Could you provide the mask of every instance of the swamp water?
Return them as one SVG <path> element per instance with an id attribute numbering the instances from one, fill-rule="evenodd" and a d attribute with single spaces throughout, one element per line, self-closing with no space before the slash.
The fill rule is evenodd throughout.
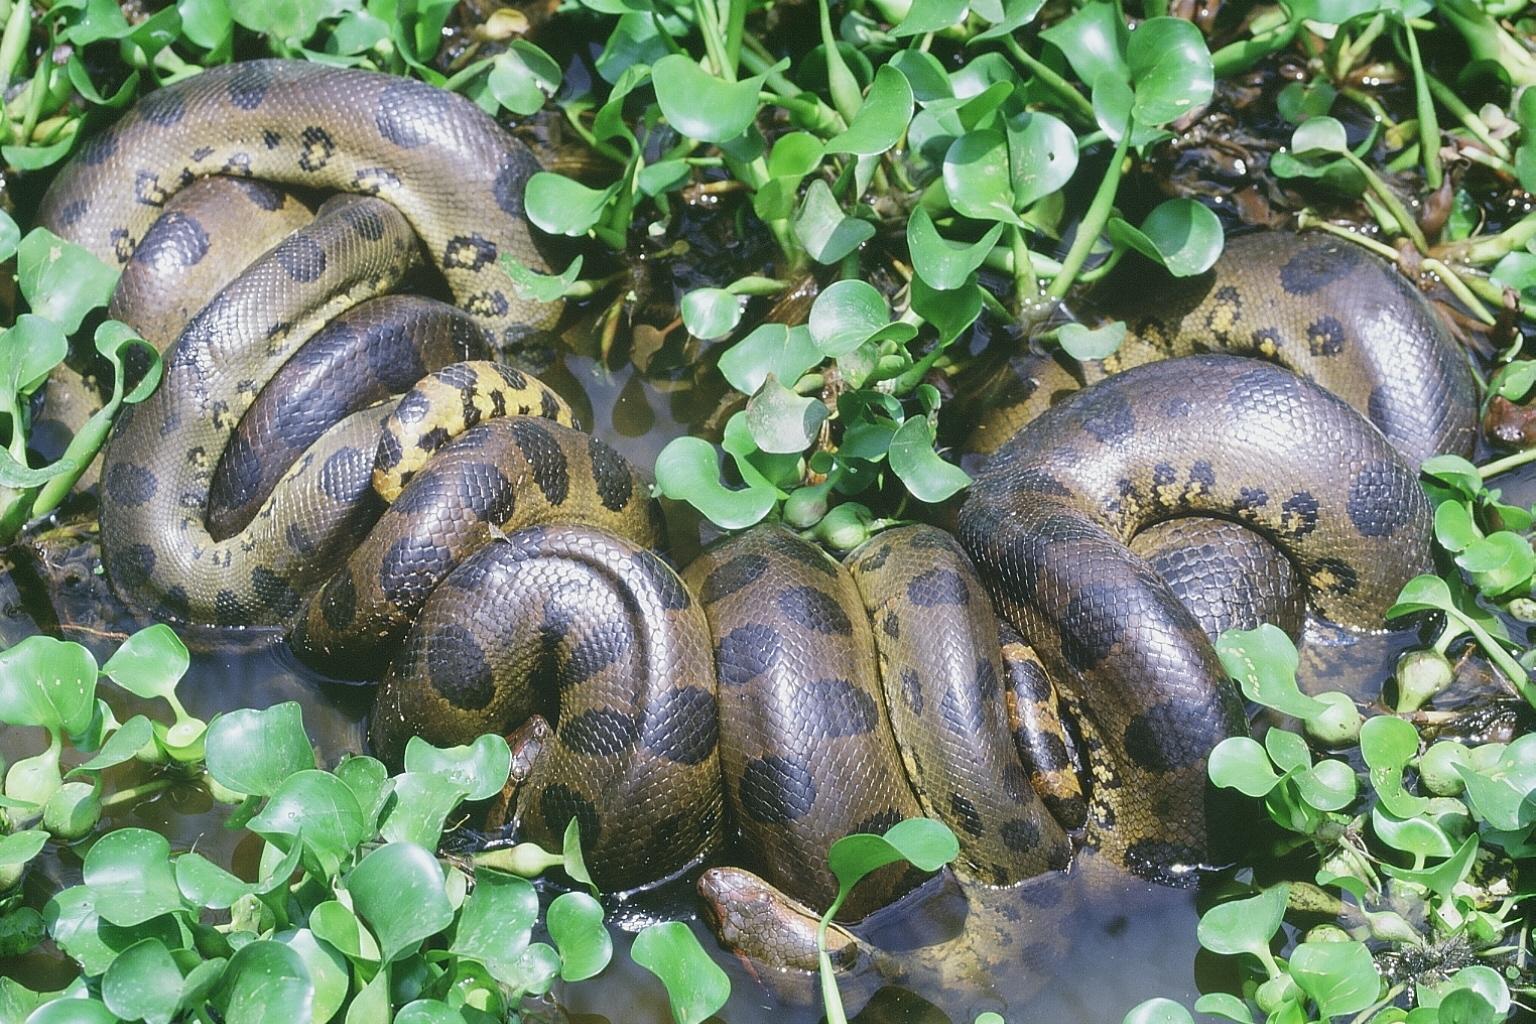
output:
<path id="1" fill-rule="evenodd" d="M 1010 1024 L 1116 1022 L 1135 1004 L 1156 994 L 1191 1004 L 1201 992 L 1231 985 L 1230 965 L 1199 951 L 1195 928 L 1203 902 L 1198 891 L 1163 888 L 1107 869 L 1085 870 L 1080 863 L 1070 872 L 1041 879 L 992 899 L 1017 900 L 1023 909 L 1016 955 L 1004 956 L 986 991 L 945 991 L 918 976 L 907 988 L 864 977 L 848 991 L 850 1015 L 874 991 L 857 1020 L 890 1024 L 968 1024 L 985 1009 L 1002 1013 Z M 278 630 L 178 629 L 192 653 L 191 667 L 178 691 L 189 711 L 205 720 L 222 711 L 297 700 L 323 767 L 333 766 L 344 754 L 363 750 L 370 690 L 333 684 L 311 672 L 290 655 Z M 698 915 L 691 887 L 680 886 L 608 907 L 616 941 L 613 961 L 599 978 L 572 986 L 556 985 L 549 1019 L 586 1023 L 663 1024 L 670 1018 L 662 985 L 629 958 L 630 933 L 662 917 L 685 917 L 732 979 L 732 998 L 717 1018 L 730 1024 L 795 1024 L 820 1020 L 820 1008 L 780 1006 L 730 954 L 721 951 Z M 65 541 L 36 545 L 0 576 L 0 640 L 8 646 L 37 631 L 84 643 L 103 661 L 128 633 L 149 622 L 126 618 L 95 571 L 95 549 Z M 646 468 L 672 436 L 704 430 L 716 403 L 708 385 L 648 380 L 629 364 L 610 372 L 587 356 L 570 355 L 545 378 L 565 395 L 594 433 Z M 221 828 L 229 811 L 194 786 L 165 791 L 107 816 L 106 827 L 134 825 L 165 834 L 176 851 L 193 848 L 245 877 L 254 877 L 260 839 Z M 954 936 L 965 915 L 965 900 L 953 882 L 941 877 L 861 927 L 861 934 L 889 950 L 909 949 Z M 1397 652 L 1414 640 L 1410 633 L 1364 640 L 1347 652 L 1347 666 L 1332 668 L 1328 685 L 1368 698 L 1378 696 Z M 62 987 L 74 974 L 73 964 L 47 943 L 26 957 L 0 962 L 0 972 L 35 988 Z M 27 904 L 40 908 L 54 891 L 80 881 L 80 853 L 45 854 L 26 881 Z M 698 524 L 686 508 L 668 507 L 674 553 L 683 564 L 698 550 Z M 41 730 L 0 729 L 0 754 L 8 763 L 43 749 Z M 121 721 L 140 710 L 158 716 L 160 709 L 105 684 L 101 689 Z M 152 777 L 143 766 L 132 764 L 113 777 L 118 789 Z M 1528 502 L 1536 497 L 1536 485 L 1510 486 L 1510 499 Z"/>

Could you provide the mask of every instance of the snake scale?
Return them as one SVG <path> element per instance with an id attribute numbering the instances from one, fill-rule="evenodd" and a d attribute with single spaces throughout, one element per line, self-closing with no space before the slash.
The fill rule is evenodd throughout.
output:
<path id="1" fill-rule="evenodd" d="M 1342 624 L 1374 629 L 1401 583 L 1428 565 L 1429 513 L 1413 465 L 1424 452 L 1464 448 L 1472 435 L 1470 382 L 1428 305 L 1370 257 L 1334 240 L 1284 235 L 1247 243 L 1200 280 L 1190 316 L 1141 321 L 1123 364 L 1062 371 L 1061 399 L 1010 442 L 981 437 L 993 456 L 960 513 L 958 539 L 926 525 L 883 532 L 841 562 L 773 523 L 721 540 L 680 574 L 658 554 L 665 526 L 640 474 L 609 447 L 574 428 L 568 406 L 532 376 L 486 358 L 550 327 L 559 309 L 519 300 L 497 263 L 503 252 L 542 269 L 521 205 L 533 158 L 468 101 L 423 85 L 360 71 L 267 60 L 216 69 L 160 90 L 82 148 L 44 200 L 42 223 L 127 269 L 116 312 L 167 345 L 165 384 L 119 420 L 102 467 L 102 556 L 114 587 L 128 600 L 174 620 L 291 625 L 295 649 L 333 671 L 382 677 L 370 737 L 378 753 L 396 760 L 410 735 L 448 744 L 541 715 L 553 723 L 517 792 L 517 816 L 527 838 L 553 844 L 575 818 L 598 884 L 621 888 L 686 872 L 736 834 L 771 892 L 823 907 L 836 889 L 824 859 L 831 841 L 924 812 L 949 823 L 961 839 L 960 875 L 1003 885 L 1067 863 L 1079 823 L 1088 841 L 1153 877 L 1171 879 L 1206 860 L 1204 756 L 1246 724 L 1208 640 L 1214 630 L 1273 618 L 1296 629 L 1306 609 Z M 221 188 L 278 210 L 294 200 L 246 178 L 343 193 L 300 215 L 243 271 L 165 307 L 163 270 L 186 273 L 215 246 L 192 203 Z M 765 951 L 798 926 L 775 914 L 743 930 L 756 876 L 711 868 L 700 883 L 723 931 L 755 935 Z M 386 296 L 419 271 L 423 251 L 458 306 Z M 845 915 L 853 919 L 896 896 L 914 880 L 892 867 L 858 890 Z M 1414 420 L 1401 405 L 1443 395 L 1444 417 Z M 1206 349 L 1310 358 L 1287 369 Z M 1059 730 L 1063 698 L 1080 711 L 1080 735 Z M 1255 573 L 1260 581 L 1235 608 L 1221 596 Z M 1342 267 L 1354 276 L 1342 303 L 1331 283 Z"/>

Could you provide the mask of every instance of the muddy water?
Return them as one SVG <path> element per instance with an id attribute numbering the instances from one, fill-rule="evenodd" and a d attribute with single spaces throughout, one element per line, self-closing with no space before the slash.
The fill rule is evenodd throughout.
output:
<path id="1" fill-rule="evenodd" d="M 1224 982 L 1226 967 L 1199 954 L 1195 934 L 1200 892 L 1155 887 L 1091 863 L 1080 863 L 1072 872 L 1038 880 L 1016 891 L 981 893 L 978 902 L 1016 902 L 1024 914 L 1004 965 L 985 985 L 962 991 L 919 973 L 895 986 L 869 972 L 850 987 L 850 1011 L 863 1004 L 860 1020 L 908 1024 L 970 1021 L 982 1010 L 1002 1011 L 1009 1021 L 1114 1022 L 1139 1000 L 1158 994 L 1187 1002 Z M 194 657 L 181 693 L 190 711 L 205 718 L 225 710 L 297 700 L 323 763 L 331 766 L 345 753 L 363 749 L 368 690 L 328 684 L 292 659 L 276 631 L 183 630 Z M 650 466 L 666 440 L 702 426 L 715 412 L 716 387 L 679 380 L 648 380 L 627 364 L 610 372 L 589 355 L 570 355 L 546 377 L 570 399 L 596 433 L 641 466 Z M 33 632 L 49 632 L 87 644 L 103 659 L 139 623 L 112 605 L 88 552 L 56 542 L 0 576 L 0 639 L 8 645 Z M 670 1019 L 660 985 L 628 958 L 629 932 L 654 919 L 694 915 L 691 892 L 685 887 L 614 907 L 616 956 L 600 980 L 555 990 L 560 1010 L 576 1022 L 660 1023 Z M 143 826 L 167 834 L 176 850 L 192 848 L 250 877 L 260 843 L 220 828 L 225 812 L 193 786 L 164 792 L 119 813 L 110 824 Z M 938 879 L 868 923 L 865 934 L 887 949 L 908 950 L 952 938 L 964 929 L 968 898 L 949 880 Z M 719 1018 L 735 1024 L 815 1022 L 819 1011 L 777 1003 L 733 958 L 717 951 L 717 958 L 733 979 L 733 996 Z M 1328 686 L 1349 688 L 1367 699 L 1379 694 L 1394 655 L 1412 636 L 1364 641 L 1329 661 Z M 0 971 L 37 988 L 61 985 L 71 976 L 71 965 L 47 946 L 22 960 L 0 964 Z M 79 880 L 80 860 L 76 850 L 49 855 L 27 881 L 28 902 L 40 907 L 50 892 Z M 701 536 L 698 521 L 683 509 L 670 508 L 675 551 L 685 561 Z M 42 749 L 41 732 L 10 729 L 0 735 L 0 753 L 9 761 Z M 120 720 L 150 707 L 103 684 Z M 118 788 L 149 777 L 133 765 L 111 780 Z M 715 951 L 714 939 L 694 920 L 704 947 Z"/>

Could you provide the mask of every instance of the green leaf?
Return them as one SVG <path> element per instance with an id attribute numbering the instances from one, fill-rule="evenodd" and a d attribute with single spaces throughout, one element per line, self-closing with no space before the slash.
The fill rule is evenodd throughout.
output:
<path id="1" fill-rule="evenodd" d="M 142 828 L 128 827 L 106 832 L 90 848 L 83 865 L 83 880 L 92 892 L 95 910 L 102 919 L 121 927 L 131 927 L 165 914 L 186 910 L 172 867 L 169 842 L 161 835 Z"/>
<path id="2" fill-rule="evenodd" d="M 1358 781 L 1354 770 L 1344 762 L 1332 759 L 1327 759 L 1300 771 L 1293 778 L 1301 798 L 1316 809 L 1327 812 L 1341 811 L 1353 803 L 1358 793 Z"/>
<path id="3" fill-rule="evenodd" d="M 443 748 L 436 747 L 418 736 L 413 736 L 407 744 L 404 756 L 404 767 L 407 772 L 420 772 L 441 775 L 466 791 L 466 800 L 475 801 L 488 799 L 501 791 L 507 781 L 511 765 L 511 752 L 506 740 L 496 733 L 479 736 L 472 744 Z"/>
<path id="4" fill-rule="evenodd" d="M 1215 646 L 1223 666 L 1248 698 L 1286 714 L 1304 719 L 1323 713 L 1327 705 L 1303 694 L 1296 684 L 1295 674 L 1300 661 L 1294 645 L 1282 629 L 1266 623 L 1251 631 L 1227 630 L 1219 637 Z"/>
<path id="5" fill-rule="evenodd" d="M 1450 839 L 1436 823 L 1425 817 L 1402 818 L 1392 814 L 1384 807 L 1378 806 L 1372 809 L 1371 820 L 1376 835 L 1390 847 L 1415 855 L 1427 857 L 1450 857 L 1454 851 Z"/>
<path id="6" fill-rule="evenodd" d="M 1222 1017 L 1240 1024 L 1254 1024 L 1253 1013 L 1242 999 L 1229 993 L 1216 992 L 1203 995 L 1195 1001 L 1195 1011 L 1205 1014 Z"/>
<path id="7" fill-rule="evenodd" d="M 684 136 L 704 142 L 723 143 L 739 137 L 752 123 L 758 110 L 758 94 L 764 78 L 756 77 L 732 83 L 706 72 L 688 55 L 674 53 L 660 59 L 652 66 L 652 77 L 658 103 L 671 126 Z"/>
<path id="8" fill-rule="evenodd" d="M 709 287 L 691 290 L 682 296 L 681 311 L 684 324 L 690 334 L 702 340 L 715 340 L 726 336 L 732 332 L 740 321 L 744 304 L 739 296 L 725 289 Z"/>
<path id="9" fill-rule="evenodd" d="M 49 1001 L 40 1006 L 26 1018 L 26 1024 L 118 1024 L 118 1017 L 102 1003 L 90 998 L 62 998 Z"/>
<path id="10" fill-rule="evenodd" d="M 9 261 L 16 253 L 21 237 L 19 227 L 11 216 L 4 211 L 0 211 L 0 262 Z"/>
<path id="11" fill-rule="evenodd" d="M 1085 361 L 1104 359 L 1118 351 L 1128 330 L 1124 321 L 1112 321 L 1097 328 L 1089 328 L 1079 323 L 1067 323 L 1057 330 L 1057 338 L 1063 350 L 1074 359 Z"/>
<path id="12" fill-rule="evenodd" d="M 875 234 L 876 228 L 870 222 L 845 215 L 825 181 L 819 178 L 811 182 L 799 209 L 794 216 L 792 227 L 796 238 L 811 256 L 824 265 L 835 263 L 856 249 Z"/>
<path id="13" fill-rule="evenodd" d="M 0 869 L 11 868 L 26 864 L 44 848 L 48 839 L 48 833 L 40 829 L 31 829 L 0 836 Z"/>
<path id="14" fill-rule="evenodd" d="M 875 287 L 861 280 L 842 280 L 834 283 L 821 291 L 813 303 L 809 316 L 809 329 L 812 340 L 824 355 L 832 357 L 847 355 L 891 325 L 890 310 L 885 298 Z"/>
<path id="15" fill-rule="evenodd" d="M 130 635 L 100 670 L 124 689 L 142 698 L 166 698 L 173 694 L 177 683 L 185 673 L 190 663 L 190 657 L 184 644 L 168 625 L 157 624 Z"/>
<path id="16" fill-rule="evenodd" d="M 1151 212 L 1141 226 L 1141 234 L 1154 248 L 1153 256 L 1177 278 L 1198 275 L 1210 269 L 1222 252 L 1224 244 L 1224 233 L 1219 220 L 1209 208 L 1193 199 L 1175 198 L 1163 202 Z"/>
<path id="17" fill-rule="evenodd" d="M 174 867 L 177 886 L 185 898 L 200 907 L 220 910 L 229 908 L 240 899 L 257 891 L 258 885 L 246 882 L 195 852 L 187 852 L 175 858 Z"/>
<path id="18" fill-rule="evenodd" d="M 95 686 L 98 673 L 95 659 L 82 645 L 33 634 L 0 654 L 0 675 L 6 682 L 0 689 L 0 721 L 12 726 L 38 727 L 75 734 L 87 729 L 95 709 Z"/>
<path id="19" fill-rule="evenodd" d="M 1348 151 L 1347 137 L 1343 125 L 1333 117 L 1314 117 L 1299 125 L 1292 135 L 1291 150 L 1298 157 L 1314 157 L 1320 155 L 1335 155 Z"/>
<path id="20" fill-rule="evenodd" d="M 906 236 L 915 274 L 934 290 L 947 291 L 961 288 L 981 265 L 1001 236 L 1004 225 L 996 224 L 974 243 L 951 242 L 941 236 L 928 213 L 920 206 L 914 209 L 907 222 Z"/>
<path id="21" fill-rule="evenodd" d="M 813 342 L 809 329 L 803 325 L 792 327 L 777 323 L 764 323 L 722 354 L 719 363 L 721 373 L 735 390 L 748 395 L 754 394 L 771 374 L 782 382 L 794 383 L 807 371 L 822 361 L 822 354 Z"/>
<path id="22" fill-rule="evenodd" d="M 612 957 L 612 941 L 604 923 L 602 906 L 592 896 L 581 892 L 567 892 L 556 897 L 551 903 L 546 915 L 546 926 L 561 958 L 560 976 L 563 981 L 572 982 L 594 977 L 606 967 Z"/>
<path id="23" fill-rule="evenodd" d="M 93 758 L 71 770 L 70 775 L 80 772 L 99 771 L 129 761 L 153 739 L 153 730 L 149 719 L 142 715 L 135 715 L 112 732 Z"/>
<path id="24" fill-rule="evenodd" d="M 149 1024 L 168 1024 L 178 1007 L 182 976 L 170 954 L 157 939 L 146 938 L 124 950 L 111 964 L 101 982 L 102 999 L 108 1008 L 122 1020 L 142 1020 Z"/>
<path id="25" fill-rule="evenodd" d="M 1008 139 L 1001 131 L 989 129 L 968 132 L 955 139 L 948 148 L 943 159 L 942 178 L 951 205 L 959 214 L 977 219 L 995 221 L 1022 227 L 1023 223 L 1014 210 L 1014 184 L 1010 167 Z"/>
<path id="26" fill-rule="evenodd" d="M 281 930 L 273 938 L 298 953 L 304 964 L 313 988 L 312 1024 L 325 1024 L 334 1017 L 344 1003 L 350 988 L 350 976 L 349 965 L 340 952 L 321 943 L 309 928 Z"/>
<path id="27" fill-rule="evenodd" d="M 32 313 L 54 322 L 65 335 L 76 333 L 88 313 L 107 304 L 116 286 L 119 272 L 108 266 L 83 247 L 63 239 L 44 228 L 38 227 L 29 232 L 19 245 L 17 256 L 17 281 Z"/>
<path id="28" fill-rule="evenodd" d="M 1449 587 L 1443 579 L 1432 574 L 1423 574 L 1410 580 L 1405 584 L 1396 601 L 1384 614 L 1387 619 L 1424 611 L 1451 611 L 1456 609 Z"/>
<path id="29" fill-rule="evenodd" d="M 462 1013 L 447 1004 L 437 1000 L 419 999 L 407 1004 L 398 1011 L 394 1018 L 394 1024 L 465 1024 L 465 1019 Z"/>
<path id="30" fill-rule="evenodd" d="M 958 842 L 952 831 L 942 823 L 928 818 L 910 818 L 893 825 L 882 835 L 859 833 L 850 834 L 834 842 L 828 853 L 828 866 L 838 880 L 840 893 L 848 892 L 862 879 L 883 866 L 904 861 L 925 872 L 937 871 L 958 856 Z"/>
<path id="31" fill-rule="evenodd" d="M 251 820 L 248 828 L 287 853 L 290 839 L 299 841 L 320 866 L 324 876 L 334 875 L 351 857 L 355 847 L 371 834 L 355 797 L 347 785 L 327 771 L 305 770 L 291 775 L 280 784 L 260 814 Z"/>
<path id="32" fill-rule="evenodd" d="M 1457 564 L 1469 573 L 1480 591 L 1490 597 L 1500 596 L 1518 588 L 1528 591 L 1533 572 L 1536 572 L 1536 554 L 1527 540 L 1519 534 L 1505 530 L 1470 542 L 1456 559 Z"/>
<path id="33" fill-rule="evenodd" d="M 259 939 L 242 946 L 229 961 L 210 1001 L 220 1012 L 226 1024 L 265 1024 L 272 1021 L 299 1022 L 311 1020 L 313 1016 L 314 988 L 303 960 L 297 951 L 279 942 Z"/>
<path id="34" fill-rule="evenodd" d="M 1165 998 L 1153 998 L 1139 1004 L 1127 1013 L 1123 1019 L 1122 1024 L 1194 1024 L 1193 1018 L 1187 1009 L 1181 1004 Z"/>
<path id="35" fill-rule="evenodd" d="M 1379 715 L 1366 720 L 1361 727 L 1359 741 L 1362 756 L 1369 768 L 1371 780 L 1382 805 L 1399 817 L 1412 817 L 1422 812 L 1429 803 L 1423 798 L 1407 793 L 1402 782 L 1403 769 L 1418 752 L 1419 734 L 1409 722 L 1389 715 Z"/>
<path id="36" fill-rule="evenodd" d="M 1268 755 L 1259 743 L 1248 737 L 1238 736 L 1222 740 L 1211 752 L 1208 763 L 1208 776 L 1217 786 L 1236 789 L 1246 795 L 1255 798 L 1266 796 L 1281 781 L 1281 777 L 1275 772 Z"/>
<path id="37" fill-rule="evenodd" d="M 748 401 L 745 411 L 747 424 L 755 443 L 761 451 L 772 453 L 793 453 L 802 451 L 813 443 L 829 414 L 826 404 L 816 397 L 804 397 L 785 387 L 770 375 L 759 390 Z"/>
<path id="38" fill-rule="evenodd" d="M 271 796 L 286 777 L 315 767 L 314 751 L 303 728 L 301 705 L 289 701 L 262 710 L 241 709 L 215 717 L 209 724 L 206 737 L 207 771 L 222 785 L 236 792 L 256 796 Z"/>
<path id="39" fill-rule="evenodd" d="M 968 10 L 968 0 L 913 0 L 907 12 L 893 28 L 892 35 L 899 37 L 918 35 L 945 30 L 961 24 L 966 17 Z"/>
<path id="40" fill-rule="evenodd" d="M 537 918 L 539 905 L 537 892 L 529 881 L 518 876 L 477 868 L 473 887 L 463 906 L 450 948 L 458 955 L 471 958 L 484 965 L 496 979 L 511 986 L 520 975 L 519 959 L 528 946 L 533 925 Z"/>
<path id="41" fill-rule="evenodd" d="M 1191 21 L 1174 17 L 1154 17 L 1146 20 L 1131 33 L 1126 53 L 1129 74 L 1135 93 L 1132 115 L 1138 124 L 1146 126 L 1164 125 L 1208 103 L 1214 91 L 1214 67 L 1204 36 Z"/>
<path id="42" fill-rule="evenodd" d="M 914 416 L 903 422 L 890 442 L 888 457 L 892 471 L 902 480 L 910 493 L 920 501 L 934 503 L 945 500 L 970 485 L 970 477 L 959 467 L 942 459 L 935 450 L 932 428 L 926 416 Z"/>
<path id="43" fill-rule="evenodd" d="M 1279 930 L 1284 914 L 1290 886 L 1283 883 L 1266 889 L 1254 897 L 1219 904 L 1203 914 L 1197 928 L 1197 937 L 1201 946 L 1215 953 L 1227 955 L 1267 953 L 1270 941 Z"/>
<path id="44" fill-rule="evenodd" d="M 500 105 L 516 114 L 530 116 L 541 110 L 547 97 L 558 90 L 561 80 L 560 66 L 540 48 L 524 40 L 514 39 L 508 44 L 508 48 L 494 58 L 486 82 L 487 91 Z"/>
<path id="45" fill-rule="evenodd" d="M 736 490 L 728 489 L 720 482 L 717 450 L 705 440 L 686 436 L 672 439 L 658 455 L 655 467 L 656 484 L 661 494 L 674 500 L 686 501 L 722 529 L 743 529 L 760 521 L 775 505 L 778 496 L 771 487 L 750 485 Z"/>
<path id="46" fill-rule="evenodd" d="M 882 65 L 877 71 L 863 103 L 848 128 L 827 143 L 826 152 L 872 156 L 884 153 L 899 142 L 905 132 L 914 112 L 914 96 L 906 76 L 890 65 Z"/>
<path id="47" fill-rule="evenodd" d="M 560 174 L 540 171 L 529 179 L 525 194 L 525 209 L 530 220 L 542 230 L 551 234 L 579 237 L 585 235 L 599 223 L 610 201 L 618 194 L 622 183 L 618 182 L 602 190 L 593 189 Z"/>
<path id="48" fill-rule="evenodd" d="M 554 302 L 568 295 L 577 280 L 583 264 L 582 254 L 577 254 L 564 272 L 557 275 L 546 275 L 532 270 L 508 254 L 502 254 L 502 267 L 512 280 L 514 291 L 520 299 L 542 302 Z"/>
<path id="49" fill-rule="evenodd" d="M 448 776 L 432 772 L 407 771 L 395 777 L 390 801 L 386 805 L 385 814 L 379 832 L 385 840 L 392 842 L 407 842 L 429 849 L 437 847 L 448 816 L 463 800 L 467 791 L 466 785 Z"/>
<path id="50" fill-rule="evenodd" d="M 649 925 L 637 935 L 631 949 L 632 959 L 660 979 L 667 991 L 674 1024 L 700 1024 L 723 1007 L 730 994 L 730 982 L 724 971 L 710 958 L 686 924 L 675 921 Z"/>
<path id="51" fill-rule="evenodd" d="M 940 346 L 947 346 L 979 317 L 983 303 L 982 293 L 973 276 L 968 278 L 962 285 L 954 290 L 943 291 L 932 289 L 918 273 L 911 285 L 911 306 L 913 311 L 938 332 Z"/>
<path id="52" fill-rule="evenodd" d="M 454 911 L 444 890 L 445 880 L 441 866 L 430 852 L 412 843 L 393 842 L 377 848 L 366 855 L 347 879 L 347 888 L 352 896 L 355 911 L 378 939 L 383 959 L 388 963 L 415 951 L 421 942 L 446 928 L 453 921 Z"/>
<path id="53" fill-rule="evenodd" d="M 1113 4 L 1104 0 L 1095 0 L 1084 5 L 1073 15 L 1041 31 L 1041 37 L 1056 46 L 1063 54 L 1081 81 L 1095 86 L 1102 77 L 1108 76 L 1122 82 L 1130 80 L 1130 72 L 1125 60 L 1128 33 L 1125 21 Z"/>
<path id="54" fill-rule="evenodd" d="M 1005 124 L 1013 193 L 1013 209 L 1022 210 L 1056 192 L 1070 180 L 1078 165 L 1077 137 L 1063 121 L 1047 113 L 1028 112 L 1010 117 Z"/>
<path id="55" fill-rule="evenodd" d="M 327 943 L 349 959 L 376 962 L 380 959 L 379 949 L 371 934 L 363 927 L 352 910 L 337 900 L 327 900 L 314 907 L 309 916 L 309 926 L 317 938 Z M 458 928 L 463 929 L 465 918 L 461 917 Z M 466 900 L 465 911 L 470 906 Z"/>
<path id="56" fill-rule="evenodd" d="M 1369 950 L 1362 942 L 1304 942 L 1292 951 L 1289 961 L 1291 975 L 1297 984 L 1316 1004 L 1323 1019 L 1344 1016 L 1361 1011 L 1376 1001 L 1382 983 Z"/>

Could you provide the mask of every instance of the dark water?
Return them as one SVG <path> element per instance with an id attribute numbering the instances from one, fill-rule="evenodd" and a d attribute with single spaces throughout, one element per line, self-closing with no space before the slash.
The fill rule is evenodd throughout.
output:
<path id="1" fill-rule="evenodd" d="M 849 987 L 849 1010 L 865 1004 L 860 1020 L 889 1022 L 969 1022 L 982 1010 L 1002 1011 L 1010 1021 L 1117 1022 L 1132 1005 L 1155 994 L 1190 1002 L 1202 991 L 1221 985 L 1230 966 L 1196 954 L 1199 892 L 1161 888 L 1082 859 L 1074 869 L 1009 892 L 985 891 L 970 897 L 980 904 L 1014 901 L 1025 910 L 999 971 L 980 989 L 918 972 L 901 987 L 885 985 L 871 972 Z M 293 660 L 277 632 L 191 628 L 182 633 L 194 655 L 180 694 L 191 712 L 205 718 L 225 710 L 297 700 L 323 764 L 333 765 L 343 754 L 363 749 L 368 690 L 328 685 Z M 571 355 L 547 379 L 567 394 L 595 432 L 641 466 L 649 466 L 666 441 L 714 417 L 719 390 L 684 366 L 673 380 L 648 380 L 629 365 L 607 371 L 590 355 Z M 111 604 L 88 549 L 59 542 L 36 545 L 0 578 L 0 639 L 8 645 L 43 630 L 84 643 L 103 659 L 139 624 Z M 260 843 L 222 829 L 224 809 L 190 786 L 161 793 L 120 813 L 109 824 L 144 826 L 166 834 L 177 851 L 192 848 L 251 876 Z M 617 929 L 615 960 L 599 980 L 559 989 L 555 998 L 573 1021 L 662 1022 L 671 1019 L 659 983 L 627 958 L 628 933 Z M 950 939 L 965 929 L 967 898 L 950 879 L 938 879 L 868 923 L 863 933 L 886 949 L 907 950 Z M 1413 636 L 1368 638 L 1328 662 L 1326 684 L 1374 699 L 1390 671 L 1391 659 Z M 719 1018 L 734 1023 L 816 1021 L 820 1010 L 779 1005 L 732 957 L 715 951 L 733 981 L 733 996 Z M 613 917 L 632 929 L 663 916 L 693 916 L 692 893 L 685 887 L 614 908 Z M 47 946 L 23 959 L 0 965 L 0 971 L 36 988 L 61 985 L 71 976 L 72 966 Z M 79 880 L 78 851 L 50 852 L 27 882 L 28 902 L 40 907 L 50 892 Z M 10 729 L 0 736 L 0 752 L 9 761 L 42 749 L 41 731 Z M 672 507 L 674 549 L 685 562 L 699 538 L 698 519 Z M 140 711 L 164 712 L 102 684 L 120 720 Z M 111 782 L 118 788 L 148 777 L 141 766 L 126 767 Z M 717 950 L 711 934 L 694 920 L 705 949 Z"/>

